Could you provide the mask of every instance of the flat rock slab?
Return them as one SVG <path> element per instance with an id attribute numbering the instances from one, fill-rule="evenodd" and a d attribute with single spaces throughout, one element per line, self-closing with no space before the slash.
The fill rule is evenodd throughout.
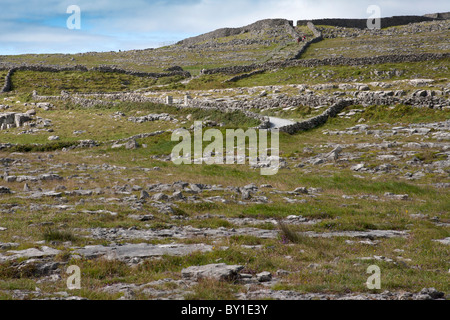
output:
<path id="1" fill-rule="evenodd" d="M 33 248 L 17 251 L 8 251 L 6 252 L 11 255 L 9 255 L 3 256 L 5 255 L 0 255 L 0 261 L 6 261 L 13 260 L 21 258 L 25 258 L 29 259 L 32 258 L 37 258 L 50 257 L 55 256 L 60 253 L 60 251 L 49 247 L 44 246 L 39 249 Z"/>
<path id="2" fill-rule="evenodd" d="M 245 267 L 238 265 L 228 265 L 221 263 L 223 264 L 215 264 L 200 266 L 192 266 L 188 268 L 182 270 L 182 276 L 186 279 L 197 280 L 205 278 L 212 278 L 212 279 L 228 281 L 238 278 L 238 273 Z"/>
<path id="3" fill-rule="evenodd" d="M 325 238 L 340 237 L 361 238 L 366 239 L 387 238 L 402 237 L 406 237 L 409 235 L 409 231 L 404 231 L 382 230 L 371 230 L 369 231 L 353 231 L 335 232 L 327 233 L 305 232 L 299 234 L 311 237 L 318 237 Z"/>
<path id="4" fill-rule="evenodd" d="M 303 293 L 292 291 L 280 290 L 282 291 L 277 291 L 269 289 L 265 289 L 244 293 L 238 294 L 238 300 L 259 300 L 263 299 L 284 300 L 292 301 L 299 300 L 366 300 L 370 301 L 377 300 L 442 300 L 446 293 L 439 292 L 433 288 L 429 289 L 423 289 L 420 293 L 400 292 L 392 292 L 386 291 L 378 294 L 362 293 L 338 294 L 308 293 Z"/>
<path id="5" fill-rule="evenodd" d="M 245 218 L 227 218 L 225 220 L 235 225 L 241 226 L 250 225 L 269 224 L 278 225 L 278 222 L 274 219 L 265 219 Z M 317 220 L 310 220 L 301 216 L 289 216 L 288 218 L 283 220 L 283 223 L 290 225 L 302 225 L 300 224 L 311 225 L 315 224 L 319 221 Z"/>
<path id="6" fill-rule="evenodd" d="M 49 191 L 47 192 L 37 192 L 33 193 L 30 197 L 34 199 L 38 199 L 44 197 L 61 197 L 62 195 L 62 193 L 53 191 Z"/>
<path id="7" fill-rule="evenodd" d="M 194 244 L 190 245 L 180 244 L 153 245 L 142 243 L 144 244 L 128 244 L 121 246 L 109 246 L 107 247 L 99 245 L 92 246 L 88 246 L 74 251 L 88 259 L 92 259 L 100 257 L 105 257 L 112 260 L 125 260 L 135 258 L 148 258 L 166 255 L 175 256 L 183 256 L 195 252 L 209 252 L 213 250 L 213 247 L 205 244 Z"/>
<path id="8" fill-rule="evenodd" d="M 134 240 L 138 239 L 143 240 L 150 240 L 167 238 L 186 239 L 201 237 L 220 238 L 225 237 L 246 235 L 258 237 L 259 238 L 272 239 L 278 237 L 278 230 L 269 230 L 253 228 L 249 228 L 229 229 L 225 228 L 211 229 L 199 229 L 188 226 L 186 227 L 174 227 L 170 229 L 158 230 L 137 230 L 115 229 L 91 229 L 91 236 L 97 239 L 104 239 L 112 241 L 120 239 L 127 240 Z"/>
<path id="9" fill-rule="evenodd" d="M 450 245 L 450 237 L 442 240 L 435 240 L 433 241 L 438 242 L 446 245 Z"/>
<path id="10" fill-rule="evenodd" d="M 20 245 L 17 243 L 0 243 L 0 249 L 3 250 L 11 249 L 12 248 L 17 247 Z"/>

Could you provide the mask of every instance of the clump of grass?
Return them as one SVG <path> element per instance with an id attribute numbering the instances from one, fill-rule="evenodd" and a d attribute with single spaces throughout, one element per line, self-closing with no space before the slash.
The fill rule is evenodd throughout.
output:
<path id="1" fill-rule="evenodd" d="M 45 230 L 43 234 L 44 240 L 48 241 L 46 242 L 57 241 L 65 242 L 69 241 L 73 242 L 77 240 L 77 238 L 71 231 L 63 230 L 59 230 L 48 228 L 50 229 Z"/>
<path id="2" fill-rule="evenodd" d="M 290 242 L 295 244 L 299 244 L 304 243 L 304 239 L 305 237 L 294 231 L 286 224 L 279 218 L 276 219 L 278 225 L 281 232 L 281 237 L 284 243 L 285 242 Z"/>
<path id="3" fill-rule="evenodd" d="M 193 292 L 186 295 L 185 298 L 187 300 L 236 300 L 236 294 L 239 287 L 226 282 L 208 279 L 201 279 L 198 284 L 193 287 Z"/>
<path id="4" fill-rule="evenodd" d="M 388 106 L 378 106 L 374 105 L 369 107 L 364 110 L 363 117 L 367 120 L 377 122 L 381 121 L 391 123 L 401 122 L 414 123 L 423 122 L 442 121 L 449 118 L 449 112 L 425 108 L 419 108 L 411 106 L 399 104 L 392 109 Z"/>
<path id="5" fill-rule="evenodd" d="M 19 145 L 13 146 L 7 151 L 14 152 L 19 152 L 23 153 L 30 152 L 49 152 L 58 150 L 62 150 L 64 148 L 68 148 L 73 146 L 77 144 L 77 142 L 51 142 L 53 143 L 39 144 Z"/>

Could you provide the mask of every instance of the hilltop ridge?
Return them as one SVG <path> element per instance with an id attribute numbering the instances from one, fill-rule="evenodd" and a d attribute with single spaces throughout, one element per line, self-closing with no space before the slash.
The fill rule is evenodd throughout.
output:
<path id="1" fill-rule="evenodd" d="M 243 27 L 233 28 L 221 28 L 214 31 L 210 32 L 197 36 L 185 39 L 176 43 L 182 45 L 190 45 L 205 41 L 212 40 L 219 38 L 228 37 L 242 34 L 250 32 L 259 33 L 264 30 L 276 28 L 284 28 L 286 32 L 290 34 L 295 36 L 295 32 L 293 24 L 293 21 L 288 20 L 284 19 L 264 19 L 248 25 Z"/>

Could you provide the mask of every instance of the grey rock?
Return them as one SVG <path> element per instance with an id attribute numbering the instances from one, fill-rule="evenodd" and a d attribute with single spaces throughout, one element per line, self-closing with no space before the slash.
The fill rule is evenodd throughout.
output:
<path id="1" fill-rule="evenodd" d="M 55 256 L 60 253 L 60 251 L 49 247 L 44 246 L 40 249 L 32 248 L 24 250 L 16 251 L 8 251 L 9 256 L 4 256 L 0 255 L 0 261 L 3 260 L 13 260 L 21 258 L 36 258 L 51 257 Z"/>
<path id="2" fill-rule="evenodd" d="M 294 193 L 303 194 L 308 194 L 308 189 L 305 187 L 298 187 L 300 188 L 296 188 L 294 191 Z"/>
<path id="3" fill-rule="evenodd" d="M 197 280 L 205 278 L 210 278 L 218 280 L 229 281 L 236 280 L 238 277 L 238 273 L 245 267 L 238 265 L 228 265 L 221 263 L 223 264 L 214 264 L 202 266 L 192 266 L 188 268 L 182 270 L 182 274 L 183 278 L 194 280 Z"/>
<path id="4" fill-rule="evenodd" d="M 61 264 L 62 263 L 50 261 L 52 262 L 42 262 L 38 260 L 34 259 L 30 259 L 23 262 L 18 265 L 17 268 L 20 271 L 31 272 L 33 277 L 39 277 L 48 276 L 56 272 Z"/>
<path id="5" fill-rule="evenodd" d="M 6 250 L 17 247 L 20 245 L 17 243 L 0 243 L 0 249 L 2 250 Z"/>
<path id="6" fill-rule="evenodd" d="M 126 142 L 125 147 L 128 150 L 133 150 L 139 148 L 139 144 L 136 142 L 137 141 L 133 139 Z"/>
<path id="7" fill-rule="evenodd" d="M 142 244 L 128 244 L 120 246 L 118 245 L 105 247 L 100 245 L 90 246 L 75 250 L 79 254 L 89 259 L 101 257 L 105 257 L 111 260 L 125 260 L 135 258 L 148 258 L 166 255 L 173 256 L 183 256 L 195 252 L 209 252 L 213 250 L 212 246 L 201 244 L 179 244 L 153 245 L 144 243 Z"/>
<path id="8" fill-rule="evenodd" d="M 405 200 L 403 201 L 409 200 L 409 195 L 406 194 L 402 195 L 398 195 L 391 193 L 385 193 L 385 195 L 384 196 L 391 199 L 398 200 Z"/>
<path id="9" fill-rule="evenodd" d="M 0 194 L 11 194 L 11 190 L 9 188 L 2 186 L 0 186 Z"/>
<path id="10" fill-rule="evenodd" d="M 36 192 L 31 195 L 32 198 L 52 197 L 61 197 L 62 195 L 62 193 L 53 191 L 49 191 L 47 192 Z"/>
<path id="11" fill-rule="evenodd" d="M 139 199 L 141 200 L 145 200 L 150 198 L 150 195 L 145 190 L 141 190 Z"/>
<path id="12" fill-rule="evenodd" d="M 438 299 L 442 299 L 445 295 L 445 293 L 437 291 L 435 288 L 425 288 L 420 291 L 419 295 L 427 295 L 432 298 L 431 299 L 435 300 Z"/>
<path id="13" fill-rule="evenodd" d="M 409 231 L 382 230 L 371 230 L 369 231 L 347 231 L 339 232 L 323 233 L 307 232 L 299 233 L 306 236 L 313 237 L 321 237 L 323 238 L 340 237 L 361 238 L 366 239 L 387 238 L 402 237 L 406 237 L 409 235 Z"/>
<path id="14" fill-rule="evenodd" d="M 445 245 L 450 245 L 450 237 L 442 240 L 435 240 L 433 241 L 438 242 Z"/>
<path id="15" fill-rule="evenodd" d="M 42 174 L 37 177 L 38 180 L 46 181 L 63 180 L 63 178 L 56 174 Z"/>
<path id="16" fill-rule="evenodd" d="M 150 221 L 154 219 L 154 216 L 152 215 L 129 215 L 128 217 L 135 220 L 143 222 L 148 221 Z"/>
<path id="17" fill-rule="evenodd" d="M 155 194 L 152 198 L 152 200 L 157 201 L 165 201 L 169 200 L 169 196 L 165 194 L 161 193 L 159 193 Z"/>
<path id="18" fill-rule="evenodd" d="M 178 191 L 174 192 L 171 198 L 176 201 L 184 200 L 185 198 L 182 193 L 181 191 Z"/>
<path id="19" fill-rule="evenodd" d="M 326 157 L 327 159 L 331 159 L 335 161 L 338 160 L 339 157 L 343 150 L 343 149 L 339 146 L 332 150 Z"/>
<path id="20" fill-rule="evenodd" d="M 272 279 L 272 274 L 269 272 L 263 272 L 256 275 L 258 281 L 261 282 L 270 282 Z"/>
<path id="21" fill-rule="evenodd" d="M 197 193 L 203 192 L 202 191 L 204 186 L 200 184 L 190 184 L 190 186 L 191 190 Z"/>
<path id="22" fill-rule="evenodd" d="M 317 159 L 313 159 L 311 162 L 311 164 L 316 165 L 323 164 L 325 162 L 324 159 L 320 158 L 315 158 Z"/>
<path id="23" fill-rule="evenodd" d="M 365 168 L 365 164 L 359 164 L 354 166 L 353 167 L 352 165 L 351 170 L 356 171 L 360 171 Z"/>
<path id="24" fill-rule="evenodd" d="M 251 193 L 247 190 L 242 190 L 241 195 L 242 200 L 250 200 L 252 198 Z"/>

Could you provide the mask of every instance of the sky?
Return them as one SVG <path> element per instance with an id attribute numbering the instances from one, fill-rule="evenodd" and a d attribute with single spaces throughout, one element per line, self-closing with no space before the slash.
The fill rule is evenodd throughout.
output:
<path id="1" fill-rule="evenodd" d="M 368 18 L 372 15 L 366 11 L 371 4 L 379 6 L 383 17 L 398 15 L 421 15 L 429 13 L 450 11 L 449 0 L 408 0 L 404 1 L 370 0 L 215 0 L 30 0 L 0 0 L 0 55 L 10 55 L 30 53 L 76 53 L 96 51 L 112 51 L 153 48 L 174 43 L 180 40 L 225 27 L 241 27 L 262 19 L 273 18 L 282 18 L 296 21 L 304 19 L 331 18 Z M 80 11 L 78 20 L 75 12 L 67 9 L 73 5 L 78 6 Z M 79 28 L 67 27 L 72 27 L 76 21 L 80 21 Z"/>

